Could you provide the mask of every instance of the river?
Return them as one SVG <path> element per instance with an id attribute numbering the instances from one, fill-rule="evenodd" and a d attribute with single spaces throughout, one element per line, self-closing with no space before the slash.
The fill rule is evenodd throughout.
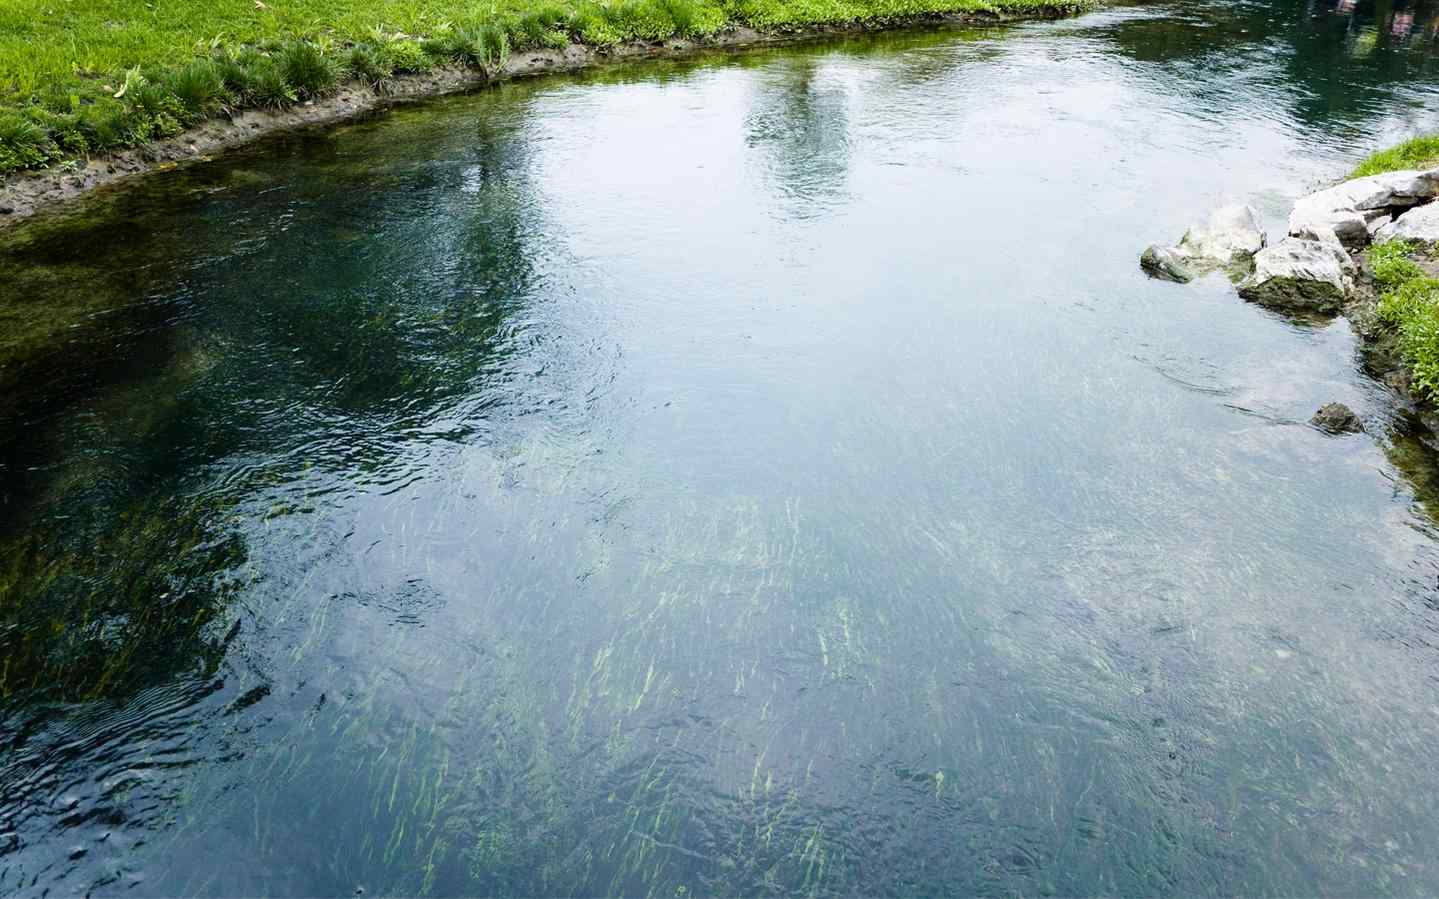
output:
<path id="1" fill-rule="evenodd" d="M 1072 19 L 992 28 L 913 31 L 512 83 L 320 132 L 286 135 L 97 199 L 81 216 L 27 226 L 0 242 L 0 878 L 2 895 L 1412 895 L 1439 894 L 1439 532 L 1431 516 L 1434 456 L 1386 388 L 1364 374 L 1346 321 L 1295 321 L 1240 301 L 1222 275 L 1181 287 L 1144 278 L 1136 257 L 1225 201 L 1252 202 L 1276 235 L 1294 198 L 1339 176 L 1367 151 L 1439 123 L 1434 7 L 1195 1 L 1107 8 Z M 1304 424 L 1331 399 L 1354 406 L 1370 434 L 1336 439 Z"/>

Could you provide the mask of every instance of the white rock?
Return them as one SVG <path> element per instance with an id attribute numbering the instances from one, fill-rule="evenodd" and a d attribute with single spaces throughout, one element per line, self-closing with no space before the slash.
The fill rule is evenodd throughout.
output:
<path id="1" fill-rule="evenodd" d="M 1439 243 L 1439 202 L 1417 207 L 1406 212 L 1381 227 L 1375 232 L 1374 239 L 1380 242 L 1398 238 L 1417 241 L 1430 244 Z"/>
<path id="2" fill-rule="evenodd" d="M 1186 232 L 1176 250 L 1179 255 L 1192 259 L 1209 260 L 1223 264 L 1246 260 L 1266 245 L 1266 237 L 1259 223 L 1258 215 L 1250 206 L 1238 204 L 1218 208 L 1212 213 L 1204 226 L 1191 228 Z"/>
<path id="3" fill-rule="evenodd" d="M 1372 220 L 1387 214 L 1392 207 L 1411 206 L 1439 196 L 1439 170 L 1424 171 L 1406 170 L 1354 179 L 1301 199 L 1290 216 L 1288 231 L 1291 236 L 1314 240 L 1327 240 L 1330 231 L 1346 246 L 1362 246 L 1369 241 L 1371 230 L 1368 226 Z"/>
<path id="4" fill-rule="evenodd" d="M 1294 311 L 1338 312 L 1353 287 L 1354 265 L 1344 248 L 1332 242 L 1288 237 L 1262 250 L 1254 256 L 1255 271 L 1238 286 L 1241 297 L 1269 306 Z"/>
<path id="5" fill-rule="evenodd" d="M 1405 170 L 1352 179 L 1307 197 L 1305 201 L 1327 206 L 1332 209 L 1351 208 L 1359 211 L 1385 209 L 1389 207 L 1414 205 L 1439 196 L 1439 171 Z"/>
<path id="6" fill-rule="evenodd" d="M 1364 215 L 1352 207 L 1333 208 L 1322 202 L 1312 202 L 1312 198 L 1305 198 L 1296 205 L 1289 218 L 1288 227 L 1289 235 L 1300 239 L 1342 243 L 1346 245 L 1361 246 L 1368 240 L 1369 232 Z"/>

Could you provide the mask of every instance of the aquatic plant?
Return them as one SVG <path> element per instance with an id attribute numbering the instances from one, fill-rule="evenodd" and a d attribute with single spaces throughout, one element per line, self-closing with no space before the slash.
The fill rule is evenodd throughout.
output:
<path id="1" fill-rule="evenodd" d="M 196 666 L 213 667 L 220 655 L 220 644 L 209 626 L 223 610 L 233 585 L 223 575 L 246 556 L 242 541 L 214 529 L 215 510 L 203 502 L 186 505 L 179 501 L 154 505 L 139 503 L 121 509 L 111 522 L 96 522 L 97 536 L 78 544 L 44 526 L 0 542 L 0 697 L 19 695 L 69 700 L 118 695 L 134 691 L 171 672 Z"/>

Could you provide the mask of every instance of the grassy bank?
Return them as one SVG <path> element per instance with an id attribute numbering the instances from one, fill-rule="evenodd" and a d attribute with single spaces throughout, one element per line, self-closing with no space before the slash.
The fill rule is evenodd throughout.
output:
<path id="1" fill-rule="evenodd" d="M 1432 264 L 1431 249 L 1409 241 L 1393 240 L 1371 246 L 1365 254 L 1379 295 L 1377 309 L 1380 319 L 1395 331 L 1398 349 L 1411 374 L 1410 390 L 1416 397 L 1432 401 L 1439 398 L 1439 280 L 1431 276 Z M 1439 134 L 1416 137 L 1395 146 L 1376 151 L 1363 159 L 1347 177 L 1351 179 L 1395 171 L 1439 167 Z"/>
<path id="2" fill-rule="evenodd" d="M 351 78 L 382 88 L 389 79 L 455 62 L 491 71 L 512 51 L 577 43 L 596 47 L 680 37 L 699 39 L 741 25 L 769 31 L 841 24 L 896 22 L 929 14 L 994 12 L 1012 14 L 1085 8 L 1094 0 L 604 0 L 495 0 L 480 7 L 453 0 L 161 0 L 143 4 L 119 0 L 0 0 L 0 174 L 46 167 L 171 136 L 207 118 L 246 108 L 280 108 L 326 95 Z"/>
<path id="3" fill-rule="evenodd" d="M 1393 171 L 1431 167 L 1439 165 L 1439 135 L 1417 137 L 1393 147 L 1384 149 L 1371 154 L 1361 161 L 1348 177 L 1353 178 L 1368 176 Z"/>
<path id="4" fill-rule="evenodd" d="M 1424 249 L 1408 241 L 1394 240 L 1371 246 L 1367 252 L 1369 265 L 1380 294 L 1378 309 L 1379 317 L 1396 330 L 1400 354 L 1412 372 L 1411 389 L 1416 396 L 1430 401 L 1439 396 L 1439 283 L 1421 263 L 1430 259 Z"/>

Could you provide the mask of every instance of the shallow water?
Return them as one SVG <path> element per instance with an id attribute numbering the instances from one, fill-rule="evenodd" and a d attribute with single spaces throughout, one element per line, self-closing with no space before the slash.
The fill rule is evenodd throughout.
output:
<path id="1" fill-rule="evenodd" d="M 1439 537 L 1426 510 L 1434 464 L 1382 387 L 1361 373 L 1347 323 L 1294 322 L 1239 301 L 1222 277 L 1183 287 L 1145 280 L 1136 254 L 1227 199 L 1252 201 L 1277 228 L 1294 196 L 1339 175 L 1367 150 L 1439 121 L 1431 9 L 1199 2 L 1111 9 L 1068 21 L 888 36 L 508 85 L 320 134 L 290 136 L 109 198 L 78 221 L 32 227 L 0 248 L 0 650 L 0 894 L 19 895 L 647 894 L 1433 894 L 1438 891 Z M 1360 410 L 1372 436 L 1331 439 L 1302 423 L 1330 399 Z"/>

